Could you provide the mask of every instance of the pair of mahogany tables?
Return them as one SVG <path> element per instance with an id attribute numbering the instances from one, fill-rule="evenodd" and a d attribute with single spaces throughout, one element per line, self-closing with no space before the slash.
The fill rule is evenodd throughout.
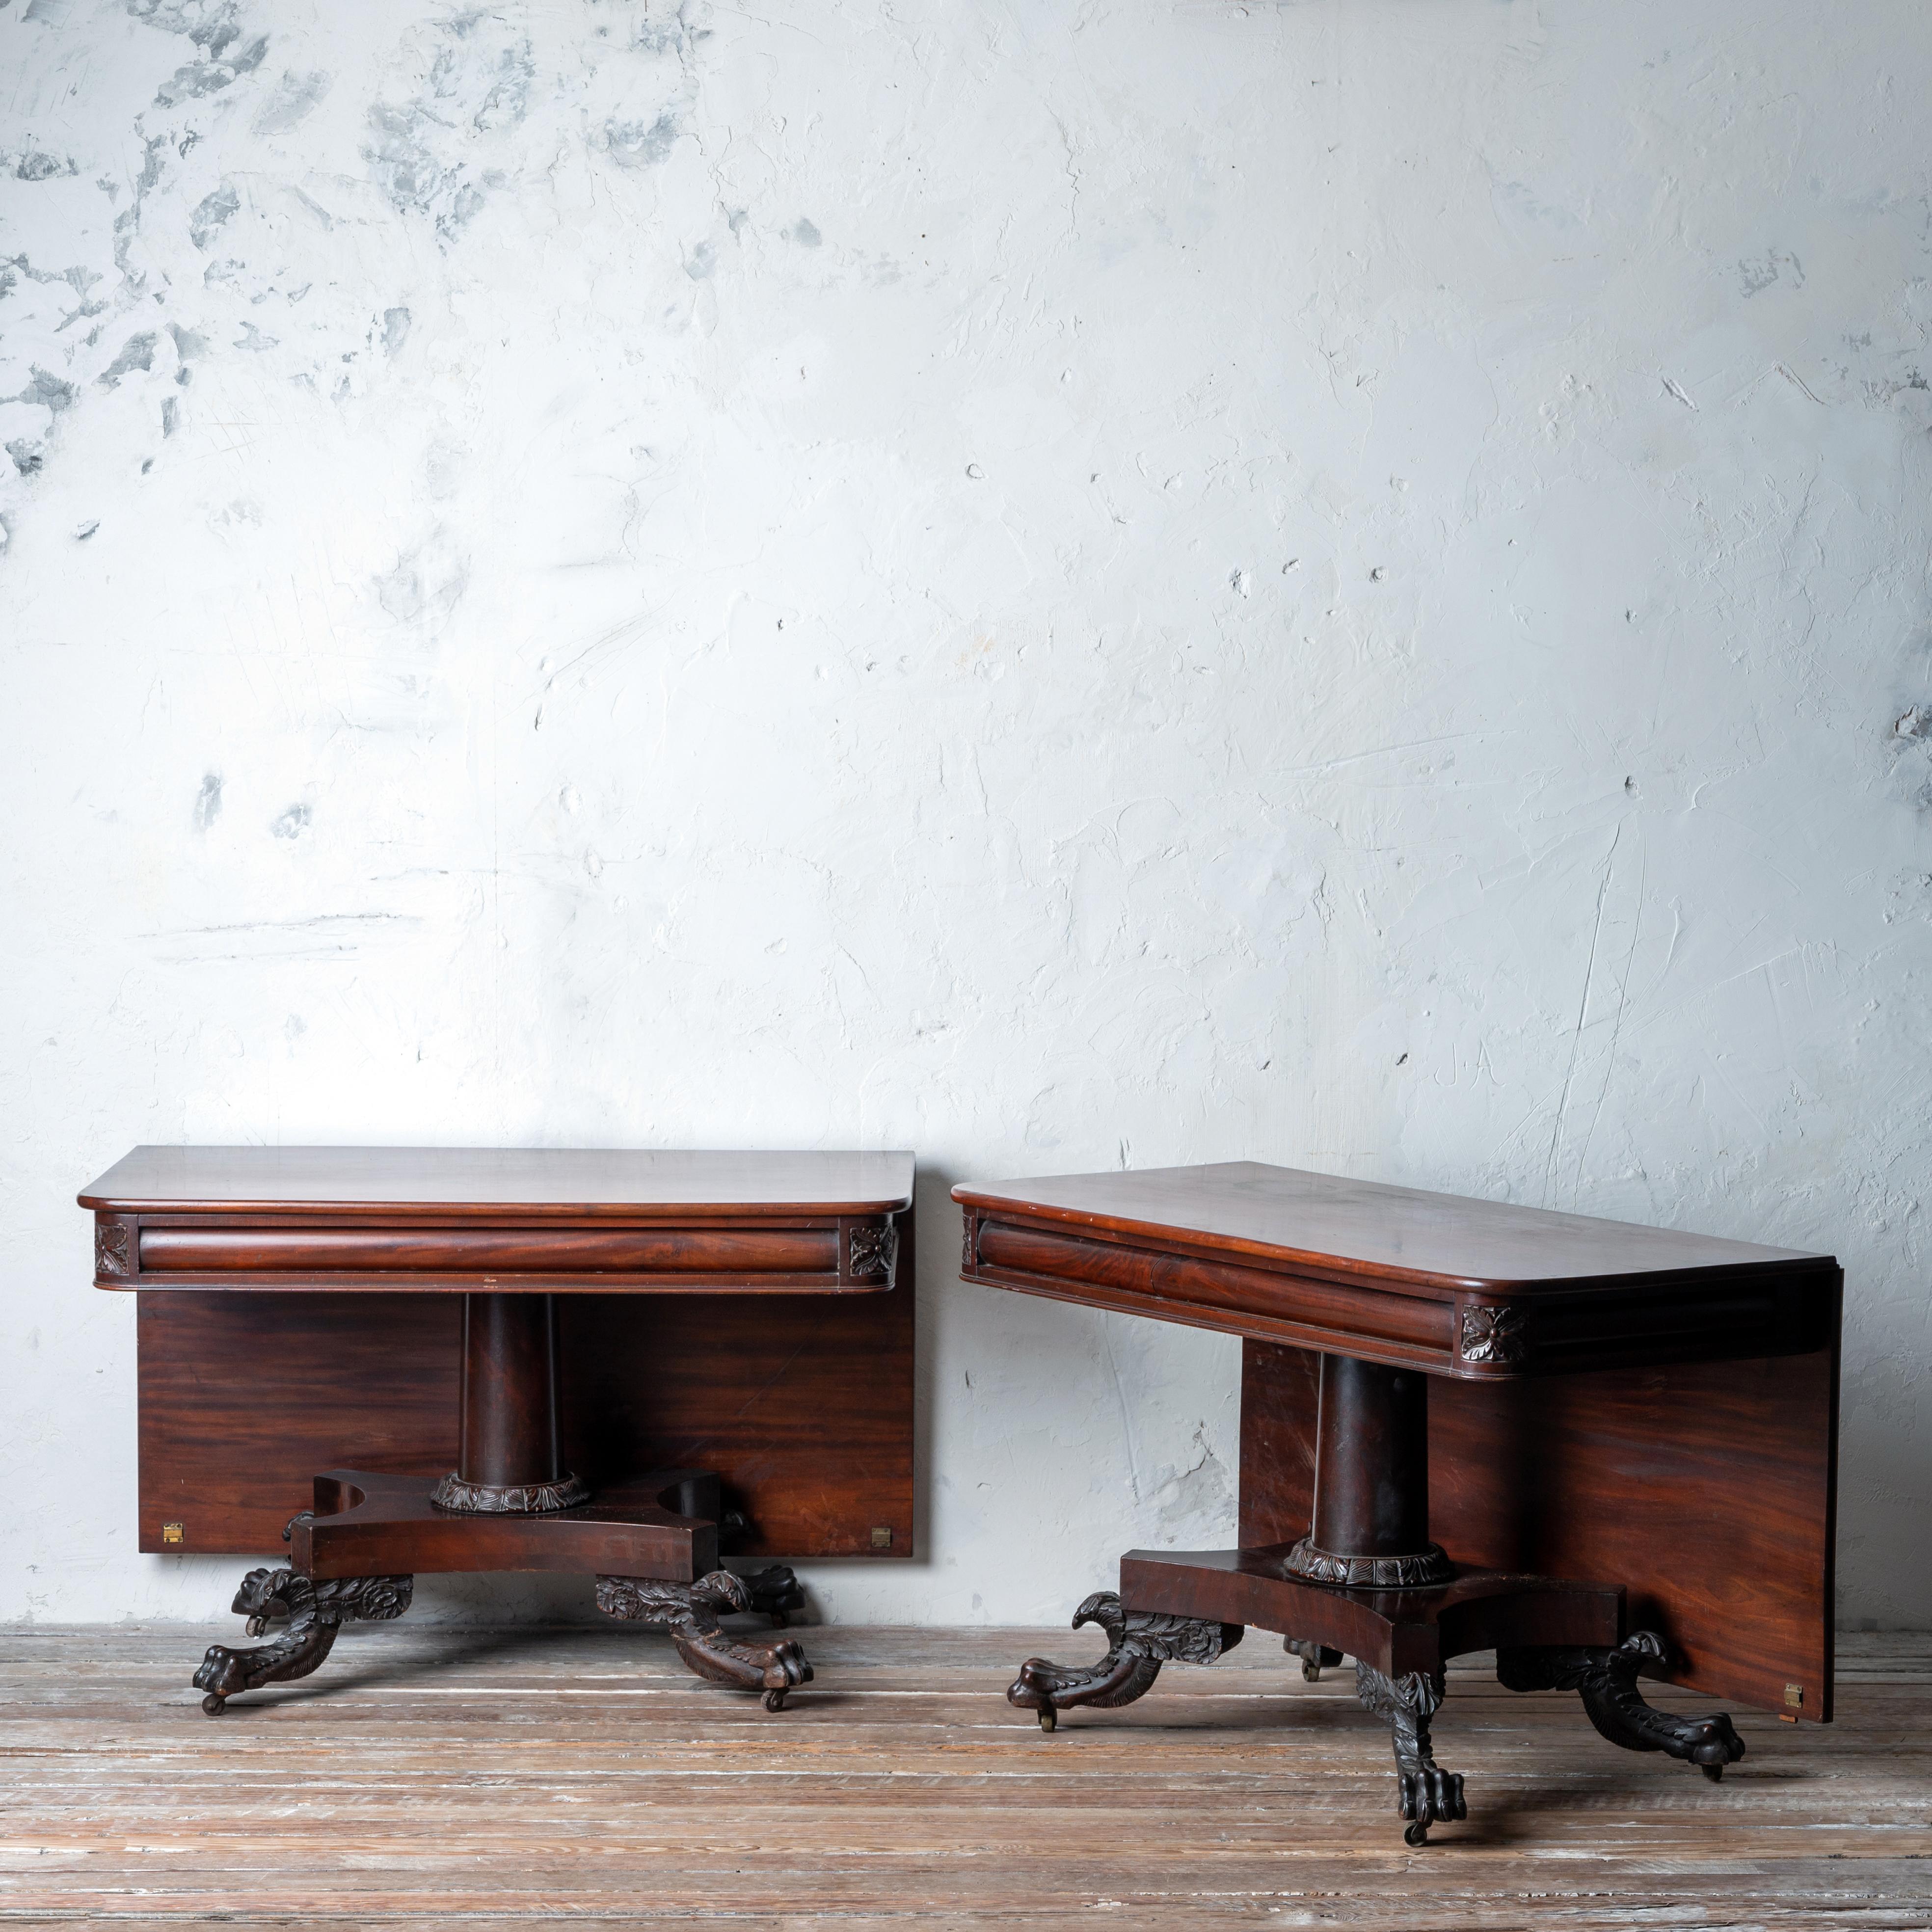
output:
<path id="1" fill-rule="evenodd" d="M 796 1640 L 726 1625 L 734 1612 L 761 1612 L 781 1630 L 805 1600 L 790 1568 L 755 1558 L 914 1556 L 914 1227 L 912 1156 L 902 1154 L 141 1148 L 89 1186 L 98 1286 L 136 1295 L 141 1549 L 245 1552 L 287 1542 L 286 1563 L 250 1570 L 234 1600 L 258 1647 L 211 1647 L 194 1679 L 212 1715 L 237 1694 L 312 1672 L 346 1622 L 401 1615 L 419 1574 L 512 1570 L 588 1574 L 608 1615 L 664 1628 L 692 1670 L 780 1708 L 813 1672 Z M 1352 1657 L 1361 1701 L 1390 1726 L 1408 1842 L 1466 1814 L 1462 1778 L 1436 1765 L 1430 1732 L 1450 1658 L 1488 1651 L 1508 1688 L 1572 1689 L 1609 1742 L 1694 1762 L 1714 1780 L 1744 1749 L 1728 1718 L 1654 1708 L 1637 1688 L 1645 1676 L 1808 1720 L 1831 1718 L 1840 1269 L 1829 1257 L 1244 1162 L 961 1186 L 963 1280 L 1243 1337 L 1238 1547 L 1208 1552 L 1134 1551 L 1074 1617 L 1108 1639 L 1096 1664 L 1025 1660 L 1007 1697 L 1051 1732 L 1064 1711 L 1136 1700 L 1169 1660 L 1208 1664 L 1253 1628 L 1276 1633 L 1310 1678 Z"/>

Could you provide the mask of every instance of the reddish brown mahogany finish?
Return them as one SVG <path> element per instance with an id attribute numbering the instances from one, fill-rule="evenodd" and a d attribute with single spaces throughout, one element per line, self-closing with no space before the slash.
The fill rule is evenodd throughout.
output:
<path id="1" fill-rule="evenodd" d="M 902 1215 L 900 1283 L 890 1294 L 804 1298 L 594 1295 L 562 1297 L 558 1304 L 564 1465 L 598 1492 L 640 1471 L 697 1466 L 719 1472 L 728 1506 L 749 1519 L 740 1556 L 910 1557 L 914 1547 L 914 1314 L 910 1215 Z M 140 1548 L 244 1554 L 275 1549 L 290 1516 L 308 1507 L 315 1471 L 352 1466 L 419 1476 L 423 1490 L 455 1466 L 458 1450 L 461 1300 L 448 1294 L 243 1294 L 142 1291 L 139 1316 Z"/>
<path id="2" fill-rule="evenodd" d="M 340 1622 L 398 1614 L 419 1571 L 587 1571 L 607 1610 L 670 1628 L 685 1660 L 702 1675 L 762 1692 L 771 1711 L 812 1672 L 795 1641 L 748 1645 L 724 1632 L 722 1610 L 762 1609 L 780 1618 L 804 1601 L 783 1565 L 747 1580 L 716 1569 L 721 1546 L 797 1536 L 791 1554 L 910 1555 L 913 1264 L 910 1155 L 717 1155 L 424 1150 L 184 1150 L 139 1148 L 80 1197 L 94 1214 L 97 1283 L 139 1291 L 143 1548 L 260 1547 L 285 1516 L 290 1567 L 251 1572 L 234 1601 L 255 1636 L 286 1614 L 287 1632 L 254 1650 L 211 1646 L 194 1679 L 212 1717 L 236 1694 L 308 1674 L 326 1658 Z M 657 1321 L 602 1323 L 577 1385 L 594 1396 L 578 1425 L 600 1494 L 569 1463 L 559 1294 L 652 1309 Z M 748 1486 L 776 1505 L 752 1523 L 713 1450 L 729 1444 Z M 654 1382 L 682 1387 L 688 1401 L 640 1422 L 635 1406 Z M 460 1400 L 450 1403 L 452 1305 L 462 1293 Z M 669 1456 L 638 1453 L 652 1432 L 680 1436 Z"/>
<path id="3" fill-rule="evenodd" d="M 560 1293 L 876 1292 L 892 1280 L 892 1217 L 910 1206 L 911 1156 L 891 1154 L 717 1154 L 557 1150 L 145 1148 L 136 1149 L 80 1196 L 96 1216 L 96 1285 L 106 1288 L 311 1290 L 321 1279 L 332 1288 L 409 1294 L 496 1288 Z"/>
<path id="4" fill-rule="evenodd" d="M 1672 1680 L 1810 1718 L 1830 1717 L 1838 1332 L 1842 1275 L 1829 1257 L 1244 1163 L 958 1186 L 965 1218 L 964 1279 L 1240 1334 L 1244 1347 L 1240 1550 L 1126 1558 L 1120 1594 L 1131 1610 L 1273 1628 L 1399 1669 L 1404 1620 L 1435 1630 L 1423 1646 L 1604 1646 L 1627 1585 L 1630 1622 L 1668 1640 Z M 1420 1526 L 1459 1568 L 1450 1585 L 1384 1591 L 1310 1585 L 1288 1571 L 1288 1546 L 1311 1529 L 1313 1542 L 1407 1543 Z M 1427 1402 L 1362 1400 L 1371 1376 L 1421 1369 L 1436 1383 Z M 1352 1388 L 1348 1416 L 1319 1432 L 1324 1478 L 1317 1492 L 1318 1386 Z"/>
<path id="5" fill-rule="evenodd" d="M 1573 1375 L 1496 1388 L 1437 1380 L 1430 1400 L 1431 1534 L 1457 1563 L 1486 1569 L 1616 1580 L 1627 1588 L 1631 1626 L 1658 1631 L 1671 1648 L 1670 1680 L 1692 1689 L 1810 1719 L 1829 1720 L 1833 1706 L 1837 1358 L 1828 1349 L 1797 1356 Z M 1240 1543 L 1252 1548 L 1293 1539 L 1309 1522 L 1313 1491 L 1317 1382 L 1322 1357 L 1250 1341 L 1244 1346 Z"/>
<path id="6" fill-rule="evenodd" d="M 590 1503 L 558 1513 L 460 1515 L 436 1508 L 422 1478 L 335 1469 L 314 1478 L 312 1511 L 296 1520 L 290 1538 L 291 1563 L 317 1580 L 404 1573 L 555 1572 L 608 1573 L 691 1582 L 717 1566 L 718 1556 L 716 1522 L 682 1512 L 676 1472 L 657 1472 L 603 1487 Z"/>
<path id="7" fill-rule="evenodd" d="M 836 1286 L 838 1280 L 837 1226 L 754 1232 L 711 1228 L 465 1228 L 461 1227 L 316 1228 L 292 1224 L 208 1229 L 151 1220 L 140 1229 L 139 1274 L 146 1285 L 226 1285 L 226 1277 L 296 1276 L 299 1283 L 314 1274 L 400 1276 L 398 1288 L 415 1292 L 433 1284 L 406 1277 L 458 1274 L 661 1277 L 670 1282 L 731 1276 L 776 1277 L 776 1286 Z"/>
<path id="8" fill-rule="evenodd" d="M 537 1294 L 471 1294 L 463 1299 L 464 1358 L 457 1474 L 464 1484 L 488 1488 L 555 1484 L 564 1474 L 559 1424 L 556 1310 L 552 1297 Z"/>
<path id="9" fill-rule="evenodd" d="M 1322 1356 L 1318 1400 L 1317 1478 L 1312 1497 L 1306 1550 L 1297 1568 L 1319 1578 L 1318 1564 L 1371 1568 L 1405 1562 L 1421 1570 L 1441 1568 L 1429 1539 L 1428 1381 L 1418 1370 L 1394 1369 L 1348 1357 Z"/>
<path id="10" fill-rule="evenodd" d="M 1567 1370 L 1802 1352 L 1829 1346 L 1838 1270 L 1829 1257 L 1243 1162 L 960 1186 L 953 1190 L 966 1215 L 965 1278 L 1466 1380 L 1497 1380 Z"/>
<path id="11" fill-rule="evenodd" d="M 913 1547 L 913 1270 L 910 1156 L 904 1154 L 649 1153 L 609 1150 L 138 1148 L 81 1196 L 95 1214 L 97 1280 L 138 1291 L 142 1549 L 246 1552 L 275 1546 L 287 1519 L 309 1506 L 314 1471 L 356 1467 L 435 1480 L 451 1472 L 561 1468 L 602 1491 L 641 1471 L 701 1466 L 720 1473 L 727 1506 L 749 1519 L 742 1554 L 910 1557 Z M 536 1326 L 508 1349 L 500 1406 L 461 1400 L 463 1295 Z M 476 1396 L 490 1376 L 488 1349 L 470 1354 Z M 554 1292 L 554 1330 L 535 1315 Z"/>
<path id="12" fill-rule="evenodd" d="M 1303 1580 L 1287 1573 L 1289 1545 L 1222 1551 L 1129 1552 L 1122 1558 L 1120 1595 L 1136 1609 L 1248 1624 L 1338 1649 L 1393 1678 L 1414 1672 L 1438 1672 L 1448 1659 L 1470 1652 L 1514 1644 L 1614 1646 L 1623 1635 L 1624 1592 L 1616 1586 L 1568 1582 L 1544 1576 L 1466 1572 L 1437 1587 L 1379 1591 L 1340 1588 Z"/>

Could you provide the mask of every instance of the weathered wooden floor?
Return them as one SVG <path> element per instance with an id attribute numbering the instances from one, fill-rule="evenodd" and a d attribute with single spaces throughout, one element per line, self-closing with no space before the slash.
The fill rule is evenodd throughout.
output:
<path id="1" fill-rule="evenodd" d="M 1436 1736 L 1441 1761 L 1466 1773 L 1472 1817 L 1412 1852 L 1402 1844 L 1385 1732 L 1356 1706 L 1347 1669 L 1310 1687 L 1262 1632 L 1211 1669 L 1170 1666 L 1150 1696 L 1124 1712 L 1073 1714 L 1049 1738 L 1001 1696 L 1020 1656 L 1096 1654 L 1096 1634 L 802 1630 L 819 1677 L 780 1715 L 686 1675 L 662 1637 L 626 1630 L 469 1631 L 403 1624 L 350 1630 L 316 1678 L 238 1699 L 222 1719 L 205 1718 L 187 1679 L 211 1633 L 203 1630 L 0 1633 L 0 1922 L 32 1924 L 369 1927 L 670 1921 L 751 1929 L 904 1926 L 1472 1928 L 1932 1928 L 1932 1641 L 1855 1638 L 1842 1666 L 1840 1721 L 1823 1730 L 1735 1712 L 1749 1755 L 1716 1786 L 1685 1766 L 1618 1751 L 1596 1738 L 1572 1695 L 1511 1696 L 1472 1670 L 1456 1674 Z"/>

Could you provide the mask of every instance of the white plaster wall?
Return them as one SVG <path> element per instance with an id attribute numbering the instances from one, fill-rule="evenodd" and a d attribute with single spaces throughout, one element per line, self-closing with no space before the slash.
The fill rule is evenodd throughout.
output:
<path id="1" fill-rule="evenodd" d="M 914 1146 L 921 1156 L 929 1500 L 921 1562 L 812 1572 L 830 1612 L 908 1622 L 1057 1620 L 1131 1543 L 1211 1544 L 1231 1534 L 1238 1352 L 1232 1342 L 957 1284 L 952 1180 L 1243 1156 L 1835 1251 L 1848 1270 L 1842 1576 L 1850 1616 L 1922 1622 L 1932 1596 L 1924 1238 L 1932 898 L 1930 26 L 1914 0 L 941 0 L 662 1 L 0 0 L 0 647 L 4 662 L 0 1162 L 0 1615 L 103 1619 L 218 1612 L 238 1564 L 135 1553 L 132 1305 L 93 1292 L 76 1187 L 137 1140 Z M 578 1604 L 550 1585 L 426 1590 L 432 1614 Z"/>

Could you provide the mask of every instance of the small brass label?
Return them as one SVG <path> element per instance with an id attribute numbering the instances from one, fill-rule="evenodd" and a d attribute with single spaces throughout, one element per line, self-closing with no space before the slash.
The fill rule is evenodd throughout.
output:
<path id="1" fill-rule="evenodd" d="M 184 1541 L 184 1526 L 179 1521 L 164 1522 L 161 1527 L 161 1539 L 164 1545 L 182 1545 Z"/>
<path id="2" fill-rule="evenodd" d="M 1784 1702 L 1786 1706 L 1793 1708 L 1802 1708 L 1804 1702 L 1804 1690 L 1802 1684 L 1788 1683 L 1784 1686 Z"/>
<path id="3" fill-rule="evenodd" d="M 890 1526 L 875 1526 L 871 1531 L 871 1545 L 874 1550 L 885 1550 L 892 1547 L 893 1532 Z"/>

